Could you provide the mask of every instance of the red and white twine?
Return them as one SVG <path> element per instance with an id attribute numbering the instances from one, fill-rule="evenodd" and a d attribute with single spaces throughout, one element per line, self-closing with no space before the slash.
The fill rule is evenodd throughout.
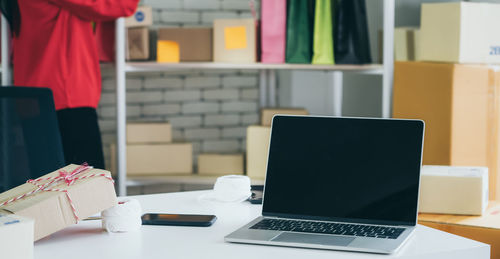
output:
<path id="1" fill-rule="evenodd" d="M 86 163 L 84 163 L 72 171 L 68 172 L 64 170 L 59 171 L 59 176 L 49 177 L 45 178 L 31 179 L 26 182 L 30 183 L 38 187 L 29 192 L 14 198 L 8 200 L 0 204 L 0 207 L 7 205 L 16 201 L 43 191 L 58 192 L 64 192 L 69 202 L 76 220 L 79 221 L 76 209 L 67 189 L 51 188 L 52 187 L 58 185 L 63 181 L 69 186 L 76 182 L 76 181 L 94 177 L 103 177 L 109 180 L 114 184 L 114 180 L 109 176 L 103 173 L 99 174 L 93 174 L 76 177 L 81 173 L 93 168 Z M 49 181 L 43 184 L 37 184 L 43 181 Z"/>

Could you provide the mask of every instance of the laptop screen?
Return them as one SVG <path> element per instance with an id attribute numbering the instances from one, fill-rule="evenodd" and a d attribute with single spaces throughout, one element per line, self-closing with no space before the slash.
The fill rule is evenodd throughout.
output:
<path id="1" fill-rule="evenodd" d="M 341 221 L 379 224 L 416 225 L 419 183 L 424 125 L 422 121 L 411 120 L 344 118 L 300 116 L 275 116 L 273 121 L 263 206 L 263 216 L 282 216 L 294 218 Z"/>

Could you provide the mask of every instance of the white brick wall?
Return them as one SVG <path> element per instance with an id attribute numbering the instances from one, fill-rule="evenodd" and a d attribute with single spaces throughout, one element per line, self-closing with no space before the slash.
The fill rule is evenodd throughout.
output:
<path id="1" fill-rule="evenodd" d="M 183 142 L 193 143 L 194 165 L 199 152 L 214 152 L 231 153 L 244 152 L 246 127 L 259 122 L 258 109 L 258 70 L 219 69 L 193 70 L 168 71 L 145 73 L 135 73 L 127 75 L 127 121 L 168 121 L 172 124 L 174 141 Z M 232 18 L 251 17 L 248 0 L 142 0 L 141 4 L 153 6 L 154 28 L 180 26 L 210 26 L 215 18 Z M 116 141 L 116 120 L 115 116 L 116 90 L 114 72 L 105 70 L 103 74 L 103 91 L 98 111 L 105 152 L 106 163 L 109 169 L 110 162 L 109 145 Z"/>

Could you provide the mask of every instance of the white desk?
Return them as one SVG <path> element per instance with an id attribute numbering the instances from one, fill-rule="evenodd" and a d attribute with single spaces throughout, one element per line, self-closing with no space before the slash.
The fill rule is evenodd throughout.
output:
<path id="1" fill-rule="evenodd" d="M 141 203 L 145 212 L 184 213 L 215 214 L 219 218 L 213 226 L 206 228 L 162 226 L 143 226 L 139 232 L 112 234 L 101 231 L 101 221 L 85 221 L 57 233 L 36 243 L 34 253 L 35 259 L 53 259 L 57 258 L 72 259 L 85 259 L 104 258 L 108 259 L 143 258 L 151 259 L 158 258 L 234 258 L 241 259 L 270 258 L 274 259 L 287 258 L 431 258 L 447 259 L 472 258 L 478 259 L 489 258 L 490 250 L 489 245 L 467 239 L 422 226 L 418 226 L 415 233 L 403 248 L 397 254 L 389 255 L 381 255 L 335 251 L 278 247 L 225 243 L 223 237 L 258 216 L 261 209 L 261 205 L 252 205 L 246 202 L 237 204 L 225 204 L 210 202 L 203 202 L 197 199 L 201 195 L 207 191 L 135 196 Z"/>

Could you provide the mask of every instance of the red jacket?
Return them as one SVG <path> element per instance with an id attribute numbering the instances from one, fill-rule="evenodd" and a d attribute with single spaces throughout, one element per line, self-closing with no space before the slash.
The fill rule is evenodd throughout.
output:
<path id="1" fill-rule="evenodd" d="M 133 15 L 139 0 L 18 0 L 21 17 L 21 25 L 19 35 L 13 39 L 14 84 L 20 86 L 50 87 L 53 92 L 56 109 L 83 107 L 97 107 L 100 98 L 101 86 L 101 76 L 97 49 L 92 30 L 91 21 L 99 21 L 112 20 L 119 17 Z"/>

